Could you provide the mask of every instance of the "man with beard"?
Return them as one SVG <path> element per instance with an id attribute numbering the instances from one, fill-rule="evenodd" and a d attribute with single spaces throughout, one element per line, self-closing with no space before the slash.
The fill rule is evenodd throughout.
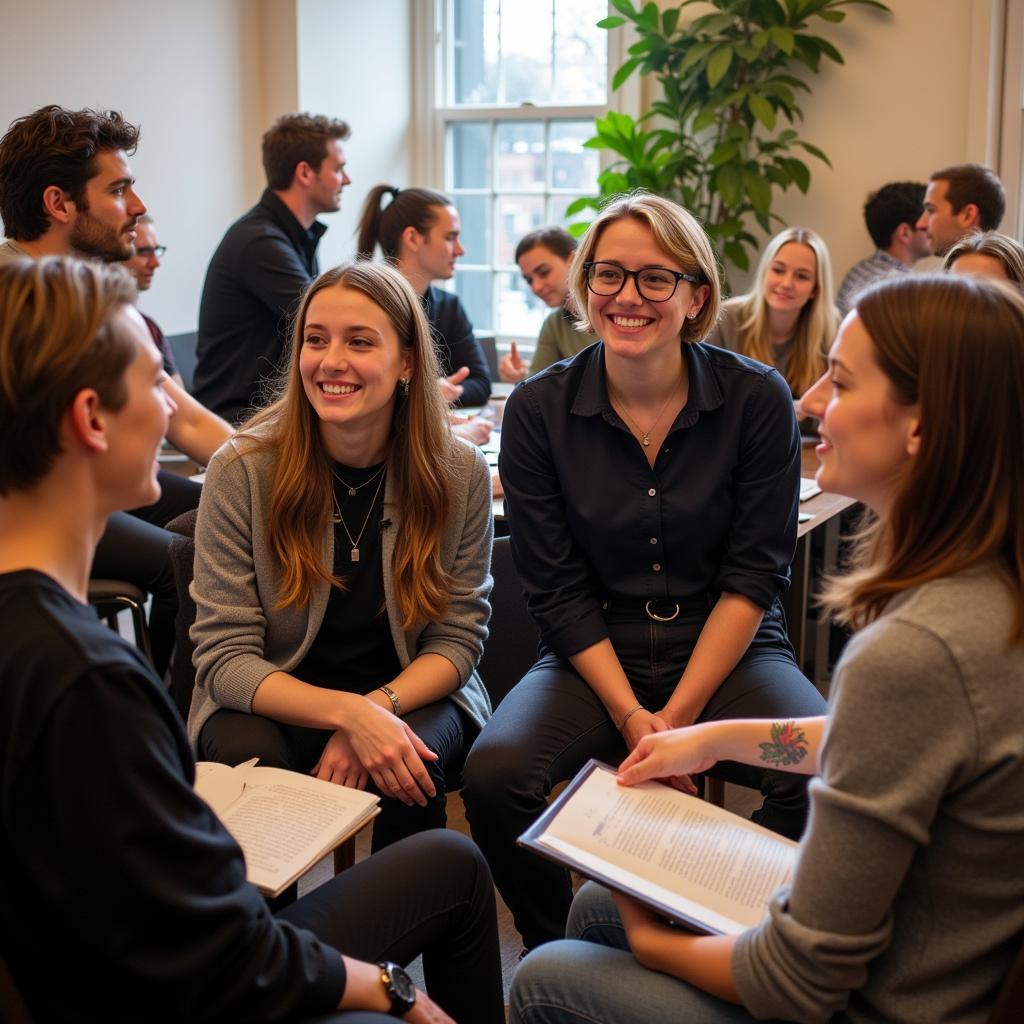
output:
<path id="1" fill-rule="evenodd" d="M 134 257 L 138 222 L 147 209 L 134 189 L 135 180 L 127 159 L 137 146 L 140 131 L 115 111 L 69 110 L 51 104 L 14 121 L 0 142 L 0 214 L 8 241 L 0 245 L 0 264 L 24 255 L 36 260 L 49 255 L 81 256 L 105 262 L 124 262 Z M 152 505 L 112 515 L 93 562 L 94 576 L 129 581 L 153 596 L 149 624 L 153 662 L 160 676 L 167 668 L 173 647 L 177 592 L 167 552 L 172 535 L 162 528 L 174 518 L 197 505 L 202 488 L 186 478 L 161 470 L 161 498 Z M 168 431 L 168 440 L 197 463 L 204 465 L 232 432 L 231 427 L 190 396 L 178 382 L 167 377 L 162 385 L 176 411 Z"/>
<path id="2" fill-rule="evenodd" d="M 134 182 L 127 156 L 135 151 L 139 132 L 116 112 L 70 111 L 51 104 L 15 121 L 0 142 L 0 212 L 9 241 L 0 247 L 0 257 L 15 255 L 39 256 L 70 253 L 110 261 L 126 260 L 134 254 L 135 226 L 146 207 L 134 190 Z"/>

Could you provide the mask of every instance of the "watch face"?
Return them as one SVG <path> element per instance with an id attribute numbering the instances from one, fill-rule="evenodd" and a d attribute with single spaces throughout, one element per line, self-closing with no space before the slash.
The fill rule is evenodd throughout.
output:
<path id="1" fill-rule="evenodd" d="M 411 1005 L 414 1003 L 416 995 L 416 987 L 408 974 L 401 966 L 391 964 L 390 975 L 395 996 Z"/>

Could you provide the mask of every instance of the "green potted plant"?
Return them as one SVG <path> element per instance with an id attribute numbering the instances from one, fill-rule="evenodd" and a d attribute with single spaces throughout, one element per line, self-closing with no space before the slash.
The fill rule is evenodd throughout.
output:
<path id="1" fill-rule="evenodd" d="M 804 77 L 818 72 L 823 57 L 842 64 L 843 57 L 832 43 L 809 29 L 814 20 L 835 24 L 847 17 L 842 8 L 856 4 L 889 12 L 881 0 L 686 0 L 662 12 L 654 1 L 636 8 L 630 0 L 610 0 L 617 13 L 597 23 L 610 31 L 631 22 L 639 38 L 613 77 L 612 88 L 618 89 L 634 72 L 656 76 L 663 94 L 638 121 L 615 110 L 596 120 L 596 135 L 586 143 L 587 147 L 610 150 L 619 157 L 598 176 L 599 195 L 576 200 L 567 210 L 568 215 L 599 206 L 609 196 L 638 186 L 677 200 L 701 219 L 724 260 L 745 271 L 760 243 L 750 230 L 750 217 L 768 234 L 782 221 L 771 209 L 776 192 L 794 185 L 806 194 L 812 175 L 803 158 L 806 153 L 828 164 L 828 158 L 818 147 L 800 137 L 793 125 L 802 118 L 798 95 L 811 90 Z M 688 22 L 681 17 L 684 9 L 695 4 L 715 9 Z M 578 235 L 587 227 L 583 222 L 570 226 Z"/>

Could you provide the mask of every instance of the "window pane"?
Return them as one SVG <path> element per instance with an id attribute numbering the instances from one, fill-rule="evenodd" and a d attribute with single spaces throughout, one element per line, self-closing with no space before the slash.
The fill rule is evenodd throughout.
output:
<path id="1" fill-rule="evenodd" d="M 583 192 L 596 192 L 596 181 L 599 171 L 599 155 L 597 150 L 584 148 L 584 143 L 594 135 L 594 123 L 590 121 L 552 121 L 550 127 L 550 147 L 551 187 L 558 189 L 574 189 Z"/>
<path id="2" fill-rule="evenodd" d="M 501 6 L 501 75 L 504 87 L 500 102 L 519 104 L 526 101 L 551 103 L 552 79 L 552 0 L 504 0 Z"/>
<path id="3" fill-rule="evenodd" d="M 453 30 L 450 65 L 453 73 L 452 98 L 455 103 L 493 103 L 498 101 L 499 25 L 500 0 L 453 0 Z"/>
<path id="4" fill-rule="evenodd" d="M 487 264 L 491 263 L 490 226 L 489 214 L 490 200 L 488 196 L 476 196 L 454 195 L 453 199 L 460 216 L 461 226 L 460 242 L 466 253 L 462 258 L 465 263 L 480 264 Z"/>
<path id="5" fill-rule="evenodd" d="M 451 188 L 490 188 L 490 125 L 486 122 L 453 123 L 449 128 L 451 144 Z"/>
<path id="6" fill-rule="evenodd" d="M 475 329 L 493 330 L 494 326 L 492 314 L 492 274 L 488 271 L 459 270 L 455 274 L 455 289 Z"/>
<path id="7" fill-rule="evenodd" d="M 565 213 L 567 207 L 579 197 L 574 195 L 557 195 L 550 198 L 548 202 L 548 214 L 546 223 L 566 227 L 571 223 L 592 221 L 596 215 L 596 211 L 589 208 L 567 217 Z"/>
<path id="8" fill-rule="evenodd" d="M 556 0 L 555 19 L 553 102 L 563 105 L 590 103 L 602 103 L 606 102 L 607 62 L 607 32 L 596 27 L 596 23 L 608 14 L 607 0 Z"/>
<path id="9" fill-rule="evenodd" d="M 506 122 L 498 124 L 496 134 L 497 164 L 497 182 L 496 187 L 498 191 L 526 190 L 543 190 L 545 177 L 545 147 L 543 122 Z"/>
<path id="10" fill-rule="evenodd" d="M 544 197 L 518 196 L 498 196 L 496 200 L 496 223 L 497 241 L 495 262 L 499 265 L 514 264 L 514 255 L 519 239 L 544 223 Z"/>
<path id="11" fill-rule="evenodd" d="M 497 276 L 498 312 L 497 332 L 502 335 L 517 338 L 534 338 L 539 332 L 541 324 L 549 311 L 546 305 L 535 297 L 518 273 L 501 272 Z"/>

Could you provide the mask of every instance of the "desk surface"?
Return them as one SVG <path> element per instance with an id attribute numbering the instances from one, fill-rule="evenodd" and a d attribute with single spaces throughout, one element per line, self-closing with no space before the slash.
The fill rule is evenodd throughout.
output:
<path id="1" fill-rule="evenodd" d="M 799 511 L 811 515 L 809 520 L 799 523 L 797 536 L 800 538 L 821 526 L 857 502 L 845 496 L 823 492 L 800 504 Z M 804 444 L 802 452 L 802 476 L 813 477 L 818 467 L 819 463 L 812 444 Z"/>

